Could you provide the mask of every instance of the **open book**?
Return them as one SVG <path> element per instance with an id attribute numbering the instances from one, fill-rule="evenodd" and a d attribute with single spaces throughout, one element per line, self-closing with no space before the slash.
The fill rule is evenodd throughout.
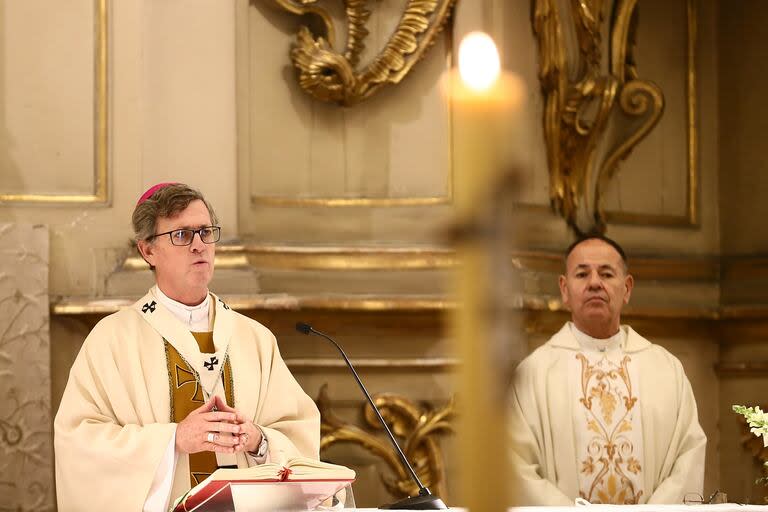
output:
<path id="1" fill-rule="evenodd" d="M 284 464 L 268 463 L 248 468 L 236 469 L 219 469 L 177 501 L 173 510 L 179 512 L 230 510 L 241 512 L 268 510 L 311 510 L 354 481 L 356 472 L 344 466 L 332 464 L 304 457 L 289 458 Z"/>

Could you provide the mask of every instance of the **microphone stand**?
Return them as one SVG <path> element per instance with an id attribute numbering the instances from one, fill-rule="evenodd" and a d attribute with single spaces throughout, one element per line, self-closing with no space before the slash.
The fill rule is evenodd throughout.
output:
<path id="1" fill-rule="evenodd" d="M 300 322 L 296 324 L 296 331 L 306 335 L 313 334 L 321 337 L 331 342 L 342 356 L 383 427 L 401 460 L 420 490 L 418 496 L 409 497 L 394 503 L 383 505 L 378 508 L 382 509 L 421 510 L 446 510 L 447 507 L 440 498 L 432 494 L 428 488 L 423 485 L 419 478 L 400 447 L 370 395 L 341 346 L 329 336 L 315 329 L 309 324 Z"/>

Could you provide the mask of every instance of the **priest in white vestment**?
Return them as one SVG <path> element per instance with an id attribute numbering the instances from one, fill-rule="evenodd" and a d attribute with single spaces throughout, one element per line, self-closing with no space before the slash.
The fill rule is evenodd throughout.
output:
<path id="1" fill-rule="evenodd" d="M 132 218 L 138 249 L 155 273 L 156 285 L 131 307 L 102 319 L 87 337 L 73 365 L 54 424 L 58 511 L 166 511 L 175 499 L 220 467 L 244 467 L 299 456 L 319 458 L 319 411 L 292 376 L 281 357 L 273 334 L 264 326 L 236 312 L 207 288 L 213 274 L 215 245 L 221 235 L 214 210 L 199 192 L 185 185 L 163 183 L 150 188 L 138 201 Z"/>
<path id="2" fill-rule="evenodd" d="M 516 481 L 514 502 L 518 505 L 573 505 L 576 498 L 603 504 L 681 504 L 686 494 L 702 494 L 706 437 L 698 421 L 696 404 L 691 387 L 679 360 L 662 347 L 652 344 L 631 328 L 620 324 L 621 309 L 628 303 L 634 284 L 623 249 L 614 241 L 603 237 L 589 237 L 577 241 L 566 252 L 566 272 L 559 280 L 562 299 L 571 312 L 571 318 L 558 333 L 521 362 L 516 372 L 511 395 L 510 441 L 512 462 Z"/>

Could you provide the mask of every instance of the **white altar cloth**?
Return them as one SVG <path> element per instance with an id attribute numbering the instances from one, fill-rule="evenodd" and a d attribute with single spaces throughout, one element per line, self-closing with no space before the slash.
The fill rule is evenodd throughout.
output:
<path id="1" fill-rule="evenodd" d="M 510 507 L 507 512 L 768 512 L 768 505 L 742 505 L 734 503 L 703 505 L 699 504 L 693 505 L 582 505 L 567 507 L 563 506 L 553 507 L 544 506 L 536 507 Z M 346 510 L 369 511 L 380 511 L 375 508 L 344 509 Z M 452 512 L 469 512 L 464 508 L 448 508 Z"/>

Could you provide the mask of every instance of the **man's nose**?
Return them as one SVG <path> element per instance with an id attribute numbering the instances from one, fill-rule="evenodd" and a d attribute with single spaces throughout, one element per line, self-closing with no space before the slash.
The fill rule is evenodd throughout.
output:
<path id="1" fill-rule="evenodd" d="M 600 288 L 602 285 L 599 274 L 596 272 L 594 272 L 589 274 L 588 284 L 589 288 Z"/>
<path id="2" fill-rule="evenodd" d="M 190 245 L 190 250 L 196 251 L 200 251 L 204 249 L 205 245 L 199 232 L 193 232 L 193 237 L 192 241 Z"/>

